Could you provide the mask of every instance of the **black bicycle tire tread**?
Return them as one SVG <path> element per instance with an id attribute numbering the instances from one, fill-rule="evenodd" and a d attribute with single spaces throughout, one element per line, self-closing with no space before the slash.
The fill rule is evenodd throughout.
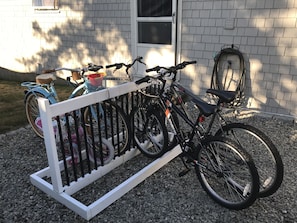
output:
<path id="1" fill-rule="evenodd" d="M 220 141 L 220 142 L 228 144 L 235 148 L 242 157 L 243 157 L 247 164 L 250 170 L 252 178 L 253 185 L 251 195 L 249 198 L 240 204 L 234 204 L 226 203 L 220 200 L 213 196 L 211 192 L 207 189 L 207 187 L 204 183 L 200 174 L 199 175 L 198 165 L 195 165 L 196 173 L 200 182 L 202 187 L 211 198 L 218 203 L 223 206 L 229 209 L 236 210 L 241 210 L 247 208 L 253 204 L 256 200 L 258 198 L 259 186 L 259 178 L 258 174 L 257 169 L 250 155 L 234 141 L 228 138 L 220 136 L 209 136 L 201 141 L 201 145 L 206 144 L 213 141 Z"/>
<path id="2" fill-rule="evenodd" d="M 168 138 L 167 129 L 164 122 L 164 119 L 161 118 L 159 112 L 156 110 L 151 109 L 147 114 L 148 115 L 154 115 L 158 120 L 158 121 L 161 125 L 162 130 L 165 137 L 164 140 L 164 146 L 160 152 L 155 154 L 148 153 L 144 150 L 143 150 L 139 144 L 135 142 L 138 149 L 139 149 L 141 153 L 150 158 L 158 158 L 168 151 L 168 147 L 167 149 L 168 143 Z M 146 106 L 147 105 L 143 104 L 138 107 L 136 107 L 132 110 L 130 120 L 131 118 L 131 124 L 134 125 L 134 116 L 140 108 L 142 108 Z M 132 129 L 133 139 L 135 141 L 134 136 L 135 130 L 133 125 Z"/>
<path id="3" fill-rule="evenodd" d="M 115 154 L 117 155 L 121 155 L 125 153 L 126 151 L 130 149 L 131 141 L 131 131 L 128 117 L 127 116 L 123 109 L 118 105 L 117 104 L 110 101 L 106 102 L 103 102 L 106 104 L 115 107 L 122 118 L 122 119 L 125 124 L 128 138 L 126 145 L 120 152 L 121 153 L 116 153 L 119 152 L 115 150 Z M 84 110 L 84 120 L 88 120 L 87 116 L 89 113 L 88 111 L 89 107 L 86 107 Z"/>
<path id="4" fill-rule="evenodd" d="M 44 138 L 43 132 L 39 130 L 40 129 L 36 126 L 34 121 L 29 118 L 28 119 L 29 114 L 28 107 L 29 105 L 28 104 L 29 100 L 33 100 L 31 99 L 32 97 L 36 98 L 36 96 L 46 98 L 46 96 L 38 92 L 33 92 L 35 93 L 28 93 L 30 94 L 26 95 L 25 102 L 25 108 L 26 116 L 27 120 L 35 134 L 41 138 Z"/>
<path id="5" fill-rule="evenodd" d="M 259 197 L 265 197 L 269 196 L 273 194 L 278 190 L 282 183 L 283 179 L 284 171 L 284 167 L 281 156 L 280 155 L 275 145 L 272 141 L 267 135 L 257 128 L 253 126 L 243 123 L 229 123 L 225 125 L 214 135 L 218 135 L 222 133 L 222 129 L 224 131 L 228 131 L 231 129 L 238 128 L 247 130 L 253 133 L 263 140 L 264 142 L 269 148 L 274 157 L 276 164 L 276 178 L 273 184 L 268 188 L 263 191 L 259 191 Z"/>

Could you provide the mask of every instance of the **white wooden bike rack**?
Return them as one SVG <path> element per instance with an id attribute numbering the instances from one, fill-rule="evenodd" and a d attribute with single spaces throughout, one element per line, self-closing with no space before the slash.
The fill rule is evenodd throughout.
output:
<path id="1" fill-rule="evenodd" d="M 100 178 L 125 162 L 131 159 L 138 154 L 137 150 L 133 148 L 121 156 L 116 158 L 106 165 L 99 167 L 83 177 L 81 177 L 76 181 L 72 181 L 69 186 L 63 186 L 61 173 L 64 169 L 63 161 L 59 160 L 58 157 L 54 132 L 52 125 L 52 118 L 65 113 L 111 98 L 137 90 L 146 85 L 137 86 L 132 82 L 89 94 L 76 98 L 64 101 L 56 104 L 50 105 L 48 100 L 43 98 L 38 98 L 39 107 L 43 126 L 44 138 L 49 166 L 31 175 L 30 177 L 32 184 L 64 205 L 78 214 L 85 219 L 89 220 L 98 214 L 103 210 L 139 184 L 162 167 L 180 154 L 181 150 L 179 146 L 168 152 L 160 158 L 155 160 L 126 180 L 92 203 L 87 205 L 76 199 L 72 195 Z M 51 179 L 49 184 L 47 178 Z"/>

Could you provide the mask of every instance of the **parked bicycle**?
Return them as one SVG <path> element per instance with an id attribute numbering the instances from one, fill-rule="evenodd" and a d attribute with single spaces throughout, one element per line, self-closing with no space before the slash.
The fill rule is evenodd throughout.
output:
<path id="1" fill-rule="evenodd" d="M 218 96 L 217 104 L 217 108 L 210 118 L 208 122 L 205 121 L 205 117 L 201 114 L 199 115 L 200 127 L 204 129 L 204 134 L 225 135 L 239 143 L 249 154 L 251 154 L 258 170 L 260 181 L 260 188 L 259 197 L 266 197 L 271 195 L 276 192 L 281 185 L 283 178 L 284 167 L 281 157 L 276 147 L 269 137 L 259 129 L 246 123 L 235 122 L 224 117 L 222 108 L 227 103 L 233 102 L 236 98 L 236 91 L 227 91 L 211 89 L 207 89 L 207 93 Z M 174 83 L 170 91 L 180 107 L 187 115 L 189 117 L 191 116 L 186 109 L 190 106 L 185 104 L 185 99 L 193 97 L 197 97 L 178 83 Z"/>
<path id="2" fill-rule="evenodd" d="M 199 125 L 199 114 L 196 120 L 192 121 L 188 117 L 175 103 L 169 90 L 176 78 L 176 71 L 183 68 L 187 65 L 197 63 L 194 61 L 189 62 L 184 62 L 174 67 L 168 68 L 157 67 L 147 70 L 147 72 L 154 71 L 158 72 L 156 76 L 147 76 L 137 81 L 136 84 L 147 82 L 155 81 L 161 84 L 158 93 L 158 103 L 147 102 L 140 105 L 131 112 L 131 121 L 133 125 L 133 136 L 136 144 L 142 153 L 149 157 L 156 158 L 161 156 L 168 151 L 169 142 L 171 143 L 175 142 L 180 145 L 182 152 L 180 156 L 186 169 L 180 173 L 180 177 L 185 174 L 193 167 L 204 190 L 208 193 L 210 197 L 223 206 L 228 208 L 237 210 L 249 207 L 257 199 L 259 190 L 259 178 L 257 170 L 251 157 L 241 146 L 231 139 L 221 136 L 215 136 L 204 134 Z M 193 100 L 203 115 L 208 116 L 214 113 L 217 106 L 202 102 L 199 98 L 195 97 Z M 180 127 L 177 117 L 181 119 L 187 128 Z M 169 77 L 173 74 L 172 78 Z"/>
<path id="3" fill-rule="evenodd" d="M 276 147 L 268 136 L 266 135 L 260 130 L 253 126 L 243 123 L 233 122 L 222 115 L 222 109 L 224 104 L 232 102 L 236 99 L 236 91 L 226 91 L 210 89 L 206 91 L 220 98 L 219 99 L 216 105 L 209 105 L 200 99 L 200 108 L 195 109 L 197 96 L 178 83 L 174 81 L 175 75 L 173 78 L 173 82 L 167 90 L 167 94 L 169 94 L 174 102 L 184 113 L 187 117 L 193 120 L 197 118 L 197 112 L 199 113 L 197 121 L 199 121 L 198 125 L 202 129 L 201 133 L 204 135 L 223 135 L 231 138 L 243 147 L 250 154 L 251 154 L 256 165 L 260 179 L 260 188 L 259 197 L 266 197 L 276 192 L 281 185 L 283 178 L 283 163 L 280 155 Z M 178 69 L 183 69 L 183 66 L 175 66 L 177 67 L 165 68 L 158 67 L 153 70 L 159 71 L 164 68 L 168 73 L 175 74 Z M 201 107 L 210 109 L 207 114 L 201 113 Z M 209 123 L 205 121 L 205 116 L 210 116 Z M 175 118 L 177 123 L 178 119 Z"/>
<path id="4" fill-rule="evenodd" d="M 133 72 L 131 70 L 137 62 L 145 66 L 146 64 L 142 61 L 143 57 L 138 56 L 130 63 L 116 63 L 108 65 L 106 65 L 106 69 L 114 68 L 113 73 L 114 74 L 122 69 L 125 69 L 125 73 L 123 78 L 123 74 L 120 78 L 119 75 L 105 77 L 107 78 L 104 79 L 109 80 L 114 80 L 118 81 L 118 80 L 126 82 L 130 82 L 133 81 L 133 76 L 135 73 L 135 68 Z M 117 98 L 117 104 L 124 110 L 126 114 L 129 114 L 131 110 L 131 106 L 133 109 L 135 103 L 134 98 L 135 93 L 128 93 Z"/>
<path id="5" fill-rule="evenodd" d="M 266 197 L 271 195 L 276 192 L 281 185 L 283 180 L 284 168 L 283 164 L 282 159 L 275 145 L 269 137 L 263 132 L 259 129 L 246 123 L 235 122 L 223 115 L 223 110 L 224 105 L 228 104 L 236 99 L 237 94 L 236 91 L 227 91 L 211 89 L 207 89 L 207 93 L 214 95 L 218 97 L 217 104 L 218 108 L 214 115 L 212 116 L 207 128 L 206 132 L 209 133 L 213 128 L 215 120 L 220 124 L 220 128 L 213 134 L 218 135 L 225 135 L 232 138 L 237 142 L 251 154 L 254 160 L 259 173 L 260 181 L 260 188 L 259 197 Z"/>
<path id="6" fill-rule="evenodd" d="M 51 104 L 57 103 L 59 101 L 55 86 L 56 75 L 55 72 L 63 70 L 70 71 L 72 75 L 72 79 L 77 83 L 70 82 L 70 77 L 67 78 L 67 81 L 72 84 L 75 88 L 69 97 L 69 99 L 82 94 L 86 94 L 104 89 L 102 86 L 102 81 L 105 75 L 103 72 L 97 72 L 104 67 L 92 64 L 87 65 L 89 66 L 80 69 L 62 68 L 64 67 L 45 71 L 44 74 L 38 75 L 36 78 L 36 82 L 23 82 L 21 85 L 28 88 L 25 92 L 25 101 L 26 115 L 29 123 L 38 136 L 43 137 L 42 125 L 40 117 L 37 99 L 39 97 L 47 98 Z M 83 109 L 82 112 L 84 119 L 84 126 L 86 126 L 88 133 L 97 135 L 101 134 L 105 138 L 112 141 L 112 143 L 115 148 L 115 154 L 122 154 L 129 148 L 130 142 L 130 138 L 129 134 L 130 130 L 126 116 L 120 107 L 110 100 L 104 102 L 89 106 Z M 83 80 L 82 84 L 76 81 L 82 78 Z"/>
<path id="7" fill-rule="evenodd" d="M 137 56 L 132 62 L 127 64 L 125 63 L 113 63 L 115 64 L 106 65 L 106 69 L 113 68 L 115 68 L 113 72 L 114 73 L 124 67 L 125 67 L 126 76 L 125 77 L 121 76 L 104 76 L 104 80 L 109 80 L 120 81 L 123 83 L 132 81 L 133 77 L 131 73 L 130 74 L 130 69 L 134 66 L 136 62 L 140 63 L 145 64 L 142 60 L 144 58 Z M 130 134 L 126 134 L 124 135 L 121 133 L 128 133 L 126 130 L 127 126 L 129 127 L 127 118 L 125 117 L 125 124 L 122 128 L 117 122 L 122 120 L 118 120 L 115 118 L 112 122 L 113 124 L 117 126 L 117 130 L 123 128 L 122 131 L 119 131 L 111 133 L 111 135 L 116 135 L 118 140 L 116 141 L 122 141 L 128 137 L 129 141 L 126 141 L 125 147 L 118 146 L 118 148 L 116 148 L 116 155 L 122 155 L 130 146 Z M 112 99 L 112 105 L 113 105 L 115 109 L 116 117 L 120 114 L 123 118 L 127 114 L 129 109 L 126 107 L 130 104 L 128 103 L 124 103 L 124 100 L 125 96 L 122 96 Z M 94 117 L 93 112 L 87 108 L 84 113 L 85 119 L 86 120 L 90 123 L 96 123 L 97 121 Z M 99 110 L 101 113 L 106 112 L 110 112 L 110 109 L 107 108 L 103 106 L 100 106 L 96 109 Z M 113 145 L 117 144 L 115 141 L 115 137 L 112 138 Z M 96 128 L 97 125 L 93 125 L 93 128 Z M 95 108 L 92 110 L 96 110 Z M 107 123 L 104 124 L 107 125 Z"/>
<path id="8" fill-rule="evenodd" d="M 108 65 L 106 65 L 106 69 L 114 68 L 114 69 L 113 73 L 117 72 L 115 71 L 122 69 L 120 68 L 125 68 L 126 77 L 108 77 L 105 79 L 110 80 L 118 80 L 131 81 L 133 80 L 133 76 L 131 75 L 130 70 L 134 65 L 137 62 L 142 63 L 140 64 L 147 65 L 142 61 L 143 57 L 138 56 L 131 62 L 133 63 L 116 63 Z"/>
<path id="9" fill-rule="evenodd" d="M 61 117 L 57 117 L 53 122 L 53 124 L 57 147 L 60 148 L 63 155 L 62 158 L 67 166 L 80 163 L 86 158 L 87 160 L 92 162 L 95 166 L 102 165 L 109 163 L 114 157 L 114 148 L 112 144 L 105 138 L 99 138 L 98 134 L 95 137 L 94 132 L 88 135 L 87 128 L 83 127 L 79 121 L 79 117 L 76 116 L 77 112 L 75 110 L 72 114 L 67 114 Z M 83 159 L 83 154 L 85 156 Z"/>

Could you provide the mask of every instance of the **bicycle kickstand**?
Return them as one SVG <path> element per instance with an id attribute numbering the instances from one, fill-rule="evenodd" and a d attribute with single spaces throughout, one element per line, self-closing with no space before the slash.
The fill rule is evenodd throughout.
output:
<path id="1" fill-rule="evenodd" d="M 185 160 L 184 161 L 184 156 L 182 155 L 178 157 L 180 157 L 181 158 L 183 165 L 184 163 L 185 169 L 183 170 L 179 173 L 179 177 L 185 176 L 185 175 L 191 171 L 191 168 L 189 168 Z"/>

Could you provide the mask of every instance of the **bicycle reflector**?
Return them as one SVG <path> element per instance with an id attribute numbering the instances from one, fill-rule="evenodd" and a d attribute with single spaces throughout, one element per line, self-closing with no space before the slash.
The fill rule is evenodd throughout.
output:
<path id="1" fill-rule="evenodd" d="M 201 123 L 205 121 L 205 117 L 203 116 L 199 116 L 198 119 L 199 123 Z"/>

